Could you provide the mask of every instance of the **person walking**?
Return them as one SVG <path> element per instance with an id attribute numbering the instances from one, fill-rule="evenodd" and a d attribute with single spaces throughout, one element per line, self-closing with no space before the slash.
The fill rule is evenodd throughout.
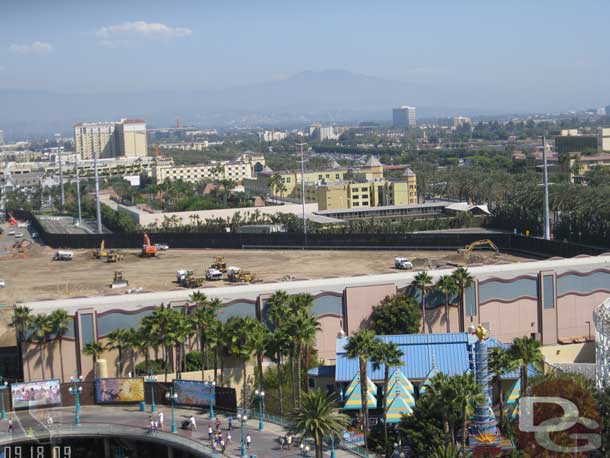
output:
<path id="1" fill-rule="evenodd" d="M 154 421 L 152 416 L 153 415 L 149 416 L 149 423 L 150 433 L 153 433 L 154 431 Z"/>
<path id="2" fill-rule="evenodd" d="M 279 437 L 280 449 L 280 450 L 284 450 L 285 441 L 285 437 L 283 435 Z"/>
<path id="3" fill-rule="evenodd" d="M 226 446 L 227 447 L 228 447 L 232 439 L 232 437 L 230 433 L 231 432 L 227 432 L 226 441 L 225 440 Z"/>
<path id="4" fill-rule="evenodd" d="M 233 417 L 231 416 L 229 416 L 228 421 L 228 431 L 231 431 L 233 427 Z"/>
<path id="5" fill-rule="evenodd" d="M 51 415 L 49 414 L 47 418 L 47 427 L 50 429 L 53 425 L 53 419 Z"/>
<path id="6" fill-rule="evenodd" d="M 220 431 L 221 429 L 221 423 L 219 419 L 217 417 L 215 425 L 216 427 L 216 431 Z"/>
<path id="7" fill-rule="evenodd" d="M 220 440 L 220 445 L 221 453 L 223 453 L 224 455 L 226 444 L 224 438 L 221 437 Z"/>
<path id="8" fill-rule="evenodd" d="M 249 450 L 252 444 L 252 437 L 249 432 L 246 436 L 246 448 Z"/>
<path id="9" fill-rule="evenodd" d="M 14 422 L 12 418 L 11 417 L 8 421 L 8 433 L 11 433 L 11 435 L 14 431 Z"/>
<path id="10" fill-rule="evenodd" d="M 164 414 L 161 410 L 158 414 L 158 420 L 160 429 L 163 430 L 164 426 Z"/>
<path id="11" fill-rule="evenodd" d="M 195 417 L 192 414 L 189 419 L 190 426 L 192 431 L 196 431 L 197 430 Z"/>
<path id="12" fill-rule="evenodd" d="M 290 432 L 287 434 L 286 441 L 287 449 L 291 450 L 290 449 L 293 441 L 293 438 Z"/>
<path id="13" fill-rule="evenodd" d="M 211 424 L 209 424 L 208 429 L 208 440 L 212 441 L 213 431 Z"/>

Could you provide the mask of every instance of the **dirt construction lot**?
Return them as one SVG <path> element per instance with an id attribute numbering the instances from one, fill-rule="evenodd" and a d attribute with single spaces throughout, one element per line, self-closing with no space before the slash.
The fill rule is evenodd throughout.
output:
<path id="1" fill-rule="evenodd" d="M 450 264 L 465 264 L 464 256 L 450 251 L 316 251 L 290 250 L 218 250 L 214 249 L 172 250 L 162 252 L 155 258 L 139 258 L 137 250 L 126 250 L 124 260 L 118 264 L 92 258 L 91 250 L 74 250 L 74 260 L 64 262 L 51 260 L 55 250 L 35 244 L 23 253 L 13 252 L 0 257 L 0 279 L 5 279 L 6 287 L 0 290 L 0 303 L 11 304 L 20 301 L 25 301 L 112 294 L 124 291 L 110 289 L 114 271 L 122 271 L 131 288 L 140 288 L 144 291 L 159 291 L 180 288 L 175 282 L 176 271 L 180 269 L 193 270 L 196 276 L 203 276 L 215 256 L 224 256 L 228 266 L 238 266 L 255 274 L 258 281 L 273 282 L 290 275 L 295 279 L 305 279 L 395 272 L 393 265 L 394 256 L 402 256 L 411 259 L 415 268 L 430 268 Z M 470 256 L 470 263 L 494 264 L 520 261 L 524 258 L 503 254 L 497 256 L 488 251 L 480 251 Z M 206 286 L 220 286 L 226 282 L 208 282 Z"/>

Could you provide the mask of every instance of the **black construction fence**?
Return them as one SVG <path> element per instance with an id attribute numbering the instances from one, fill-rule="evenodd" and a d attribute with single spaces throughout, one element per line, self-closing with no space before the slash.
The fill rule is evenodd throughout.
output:
<path id="1" fill-rule="evenodd" d="M 597 255 L 610 251 L 610 248 L 585 245 L 565 241 L 549 240 L 510 233 L 490 232 L 446 232 L 440 231 L 421 233 L 392 233 L 309 234 L 305 236 L 301 233 L 275 233 L 269 234 L 170 232 L 149 233 L 152 243 L 166 243 L 172 248 L 217 248 L 234 249 L 253 248 L 276 249 L 369 249 L 456 250 L 481 239 L 489 239 L 503 252 L 542 258 L 553 257 L 562 257 L 566 258 L 582 255 Z M 112 249 L 141 248 L 143 241 L 143 233 L 75 234 L 48 233 L 33 214 L 23 211 L 13 211 L 15 218 L 31 221 L 33 227 L 46 244 L 57 249 L 71 248 L 78 249 L 99 247 L 103 239 L 106 247 Z"/>

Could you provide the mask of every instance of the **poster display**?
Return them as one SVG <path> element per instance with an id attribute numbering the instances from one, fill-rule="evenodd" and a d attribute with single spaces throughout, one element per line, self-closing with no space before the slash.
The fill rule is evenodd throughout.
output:
<path id="1" fill-rule="evenodd" d="M 103 378 L 101 379 L 96 379 L 96 383 L 95 387 L 96 393 L 96 403 L 124 403 L 144 401 L 144 382 L 143 378 Z"/>
<path id="2" fill-rule="evenodd" d="M 10 386 L 11 391 L 12 405 L 15 410 L 27 408 L 57 405 L 61 404 L 60 379 L 53 379 L 53 380 L 29 382 L 23 383 L 15 383 Z"/>
<path id="3" fill-rule="evenodd" d="M 176 404 L 179 404 L 193 406 L 210 406 L 210 397 L 214 402 L 215 396 L 215 387 L 206 382 L 182 380 L 174 380 L 173 383 L 174 391 L 177 396 Z"/>

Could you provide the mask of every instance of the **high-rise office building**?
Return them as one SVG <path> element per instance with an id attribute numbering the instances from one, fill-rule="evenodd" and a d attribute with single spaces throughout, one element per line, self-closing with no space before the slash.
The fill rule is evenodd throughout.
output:
<path id="1" fill-rule="evenodd" d="M 147 155 L 147 146 L 146 125 L 144 121 L 123 119 L 118 122 L 107 122 L 79 123 L 74 126 L 74 135 L 75 151 L 84 159 L 91 159 L 94 155 L 99 158 L 126 157 L 143 157 Z"/>
<path id="2" fill-rule="evenodd" d="M 401 107 L 393 109 L 393 126 L 397 128 L 407 128 L 416 126 L 416 108 L 408 106 L 401 106 Z"/>
<path id="3" fill-rule="evenodd" d="M 4 143 L 4 133 L 1 129 L 0 131 L 0 145 L 3 145 Z"/>

